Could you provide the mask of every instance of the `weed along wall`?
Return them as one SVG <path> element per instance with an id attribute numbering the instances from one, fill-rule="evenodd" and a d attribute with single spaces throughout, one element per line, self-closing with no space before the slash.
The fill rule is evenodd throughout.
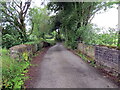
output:
<path id="1" fill-rule="evenodd" d="M 9 50 L 5 49 L 0 50 L 2 51 L 2 83 L 3 81 L 2 88 L 3 90 L 7 88 L 9 89 L 16 90 L 18 87 L 18 89 L 22 88 L 20 89 L 24 88 L 24 82 L 28 77 L 24 74 L 28 72 L 28 70 L 27 70 L 31 64 L 30 65 L 30 60 L 33 58 L 31 58 L 35 53 L 35 51 L 36 53 L 39 49 L 40 51 L 43 46 L 43 43 L 31 42 L 33 43 L 23 44 L 11 47 Z"/>
<path id="2" fill-rule="evenodd" d="M 27 60 L 32 57 L 34 53 L 41 49 L 43 45 L 41 44 L 43 43 L 39 43 L 37 44 L 23 44 L 11 47 L 10 50 L 10 56 L 16 60 L 18 60 L 19 61 L 25 59 L 23 60 Z"/>
<path id="3" fill-rule="evenodd" d="M 78 50 L 84 54 L 85 54 L 95 60 L 98 65 L 106 66 L 104 68 L 107 70 L 118 72 L 120 73 L 119 68 L 120 70 L 120 60 L 119 56 L 120 54 L 120 50 L 118 50 L 114 48 L 110 48 L 103 46 L 92 46 L 86 45 L 82 43 L 79 43 L 78 46 Z"/>
<path id="4" fill-rule="evenodd" d="M 95 47 L 91 45 L 90 47 L 90 45 L 86 45 L 82 43 L 79 43 L 78 46 L 78 50 L 79 50 L 84 54 L 90 57 L 95 60 Z"/>

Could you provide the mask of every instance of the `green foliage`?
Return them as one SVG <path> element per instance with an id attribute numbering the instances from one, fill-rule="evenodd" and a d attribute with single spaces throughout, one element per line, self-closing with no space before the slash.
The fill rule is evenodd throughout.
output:
<path id="1" fill-rule="evenodd" d="M 24 60 L 28 61 L 29 59 L 29 53 L 27 52 L 23 52 L 22 54 L 23 60 Z"/>
<path id="2" fill-rule="evenodd" d="M 54 38 L 52 39 L 46 39 L 46 42 L 50 43 L 50 45 L 55 45 L 55 41 Z"/>
<path id="3" fill-rule="evenodd" d="M 113 7 L 112 5 L 117 3 L 115 2 L 52 2 L 48 3 L 48 4 L 48 9 L 55 12 L 56 14 L 56 15 L 52 17 L 52 19 L 55 25 L 54 26 L 55 30 L 58 29 L 62 30 L 61 31 L 61 34 L 63 34 L 65 41 L 66 45 L 67 45 L 74 49 L 78 46 L 76 45 L 78 42 L 79 41 L 83 42 L 83 40 L 86 44 L 86 42 L 90 44 L 97 43 L 95 42 L 96 40 L 95 38 L 92 39 L 95 39 L 95 40 L 91 41 L 92 35 L 96 34 L 91 29 L 91 31 L 87 29 L 92 28 L 89 26 L 87 26 L 90 22 L 94 16 L 97 12 L 103 9 L 104 10 L 108 10 L 106 9 L 111 8 Z"/>
<path id="4" fill-rule="evenodd" d="M 1 26 L 4 28 L 5 28 L 9 25 L 13 28 L 15 28 L 18 33 L 19 31 L 20 38 L 21 38 L 23 43 L 27 41 L 28 40 L 27 35 L 28 35 L 27 33 L 26 24 L 25 26 L 26 16 L 31 3 L 31 0 L 30 1 L 28 0 L 24 1 L 26 2 L 24 3 L 21 1 L 17 1 L 13 0 L 12 2 L 2 1 L 0 1 L 0 8 L 1 6 L 0 11 L 0 13 L 1 17 L 0 17 L 2 22 L 0 22 Z"/>
<path id="5" fill-rule="evenodd" d="M 16 29 L 14 29 L 16 28 L 11 25 L 7 25 L 3 28 L 2 29 L 2 47 L 5 48 L 10 48 L 11 47 L 22 43 L 22 40 L 19 33 Z"/>
<path id="6" fill-rule="evenodd" d="M 84 43 L 90 45 L 104 45 L 113 46 L 117 46 L 118 38 L 118 33 L 115 29 L 111 28 L 108 28 L 110 29 L 106 32 L 104 32 L 103 33 L 104 29 L 102 31 L 102 29 L 95 26 L 96 25 L 90 25 L 89 23 L 89 25 L 79 28 L 78 33 L 79 36 L 81 36 Z"/>
<path id="7" fill-rule="evenodd" d="M 20 62 L 17 61 L 11 58 L 10 59 L 9 52 L 9 51 L 5 49 L 3 49 L 1 50 L 2 54 L 2 72 L 3 86 L 3 90 L 4 88 L 13 89 L 17 89 L 15 88 L 19 89 L 22 88 L 23 83 L 24 85 L 24 80 L 28 78 L 23 74 L 27 73 L 26 67 L 27 69 L 30 64 L 29 61 L 24 61 L 24 60 Z"/>
<path id="8" fill-rule="evenodd" d="M 84 60 L 86 61 L 84 62 L 89 62 L 91 66 L 96 66 L 95 61 L 96 60 L 94 60 L 81 52 L 77 52 L 76 54 L 82 58 Z"/>
<path id="9" fill-rule="evenodd" d="M 113 33 L 109 34 L 100 34 L 98 35 L 98 39 L 96 39 L 96 44 L 99 45 L 104 45 L 113 46 L 117 46 L 118 39 L 117 35 L 118 37 L 117 33 Z"/>
<path id="10" fill-rule="evenodd" d="M 39 41 L 32 41 L 24 43 L 25 44 L 37 44 L 41 42 Z"/>
<path id="11" fill-rule="evenodd" d="M 45 8 L 41 8 L 35 7 L 36 8 L 31 8 L 30 11 L 29 15 L 31 19 L 31 25 L 33 29 L 33 32 L 31 36 L 35 36 L 33 38 L 37 40 L 40 40 L 41 38 L 45 39 L 46 38 L 45 35 L 48 34 L 50 35 L 49 32 L 51 28 L 52 23 L 51 23 L 49 15 L 48 17 L 48 12 L 46 6 Z"/>
<path id="12" fill-rule="evenodd" d="M 13 46 L 17 45 L 21 43 L 21 40 L 17 40 L 19 39 L 14 36 L 9 34 L 6 34 L 2 36 L 2 47 L 5 48 L 9 48 Z"/>
<path id="13" fill-rule="evenodd" d="M 7 34 L 3 36 L 2 39 L 3 43 L 2 41 L 3 47 L 9 48 L 14 45 L 14 39 L 11 35 Z"/>

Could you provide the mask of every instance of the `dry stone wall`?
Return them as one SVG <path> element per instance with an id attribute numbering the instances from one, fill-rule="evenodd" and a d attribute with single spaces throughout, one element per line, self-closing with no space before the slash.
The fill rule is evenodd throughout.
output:
<path id="1" fill-rule="evenodd" d="M 95 57 L 96 61 L 105 66 L 107 66 L 112 69 L 116 69 L 118 72 L 120 68 L 120 50 L 115 49 L 102 46 L 96 46 L 95 49 Z"/>
<path id="2" fill-rule="evenodd" d="M 78 45 L 78 50 L 80 50 L 80 51 L 88 56 L 92 57 L 97 63 L 97 64 L 105 66 L 105 67 L 110 69 L 111 70 L 115 70 L 115 71 L 120 73 L 120 50 L 114 49 L 116 48 L 110 48 L 103 46 L 91 46 L 80 43 Z"/>
<path id="3" fill-rule="evenodd" d="M 80 51 L 93 59 L 95 59 L 95 47 L 91 45 L 86 45 L 82 43 L 79 43 L 78 46 L 78 50 L 80 50 Z"/>
<path id="4" fill-rule="evenodd" d="M 41 47 L 42 49 L 43 44 L 41 43 L 37 43 L 39 44 L 23 44 L 11 47 L 9 50 L 10 50 L 10 56 L 16 60 L 21 61 L 21 60 L 26 59 L 27 61 L 27 59 L 32 57 L 33 55 L 33 53 L 34 55 L 36 51 L 37 53 L 38 49 L 39 51 Z"/>

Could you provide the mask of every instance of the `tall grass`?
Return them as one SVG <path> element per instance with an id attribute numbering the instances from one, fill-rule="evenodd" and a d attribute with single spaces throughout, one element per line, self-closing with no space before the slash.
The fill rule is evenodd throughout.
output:
<path id="1" fill-rule="evenodd" d="M 24 74 L 28 71 L 25 69 L 27 69 L 30 63 L 28 62 L 30 61 L 27 61 L 23 60 L 19 62 L 19 61 L 12 59 L 9 55 L 9 51 L 7 49 L 3 49 L 1 50 L 2 54 L 2 84 L 3 82 L 2 88 L 5 89 L 3 88 L 13 89 L 20 88 L 18 89 L 22 88 L 23 83 L 24 85 L 24 81 L 27 77 L 26 78 Z"/>

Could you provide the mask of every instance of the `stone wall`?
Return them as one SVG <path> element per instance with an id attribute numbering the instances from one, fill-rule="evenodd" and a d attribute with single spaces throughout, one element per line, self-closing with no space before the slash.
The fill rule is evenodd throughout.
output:
<path id="1" fill-rule="evenodd" d="M 80 50 L 80 51 L 93 59 L 95 59 L 95 47 L 94 46 L 86 45 L 82 43 L 79 43 L 78 46 L 78 50 Z"/>
<path id="2" fill-rule="evenodd" d="M 37 44 L 23 44 L 11 47 L 9 50 L 10 50 L 10 56 L 16 60 L 18 60 L 19 61 L 24 59 L 27 60 L 33 56 L 33 54 L 36 54 L 34 53 L 41 49 L 43 45 L 41 44 L 43 43 L 39 43 Z"/>
<path id="3" fill-rule="evenodd" d="M 92 57 L 96 62 L 97 64 L 105 66 L 108 70 L 108 68 L 111 70 L 115 70 L 115 71 L 120 73 L 120 50 L 118 50 L 114 48 L 110 48 L 103 46 L 91 46 L 80 43 L 78 45 L 78 50 L 80 50 L 80 51 L 88 56 Z"/>
<path id="4" fill-rule="evenodd" d="M 119 71 L 120 67 L 120 56 L 119 58 L 120 54 L 120 50 L 115 49 L 102 46 L 96 46 L 95 49 L 95 60 L 99 63 L 112 69 L 116 69 L 114 70 Z"/>

